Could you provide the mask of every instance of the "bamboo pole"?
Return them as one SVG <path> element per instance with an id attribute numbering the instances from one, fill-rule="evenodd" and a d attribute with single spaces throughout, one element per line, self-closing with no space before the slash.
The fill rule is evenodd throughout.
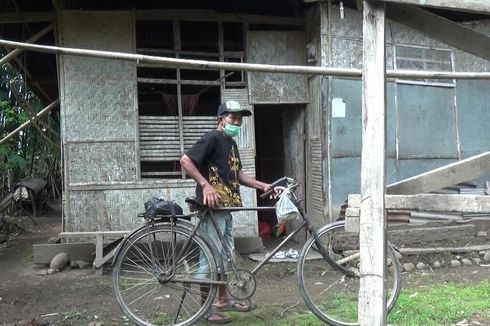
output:
<path id="1" fill-rule="evenodd" d="M 0 39 L 0 45 L 38 52 L 57 54 L 82 56 L 127 61 L 135 61 L 137 64 L 142 63 L 164 66 L 168 68 L 182 68 L 208 70 L 221 70 L 275 73 L 301 74 L 308 75 L 319 75 L 343 77 L 362 77 L 362 70 L 353 68 L 340 68 L 290 65 L 275 65 L 248 63 L 238 63 L 196 60 L 173 58 L 118 52 L 59 47 L 24 43 Z M 453 79 L 490 79 L 490 72 L 454 72 L 432 71 L 392 70 L 386 70 L 386 78 Z"/>
<path id="2" fill-rule="evenodd" d="M 42 137 L 50 143 L 54 145 L 54 143 L 41 129 L 36 121 L 35 117 L 35 113 L 31 112 L 29 108 L 28 109 L 29 104 L 23 99 L 22 98 L 18 91 L 13 86 L 11 81 L 11 86 L 10 88 L 21 108 L 23 108 L 29 119 L 29 120 Z"/>
<path id="3" fill-rule="evenodd" d="M 0 146 L 4 143 L 9 139 L 18 133 L 26 127 L 32 123 L 30 122 L 36 120 L 39 118 L 50 111 L 59 104 L 59 99 L 57 99 L 42 110 L 36 114 L 36 115 L 33 119 L 28 121 L 24 123 L 9 134 L 7 136 L 0 140 Z"/>
<path id="4" fill-rule="evenodd" d="M 55 24 L 51 23 L 40 31 L 28 39 L 25 43 L 31 43 L 35 42 L 45 35 L 53 29 L 54 25 Z M 0 60 L 0 65 L 8 63 L 11 60 L 15 58 L 18 54 L 22 52 L 22 48 L 15 47 L 15 49 L 10 52 L 2 58 Z"/>

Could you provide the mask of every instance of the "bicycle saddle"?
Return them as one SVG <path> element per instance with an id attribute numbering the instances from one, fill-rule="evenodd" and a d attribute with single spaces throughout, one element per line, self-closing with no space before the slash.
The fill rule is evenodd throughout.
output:
<path id="1" fill-rule="evenodd" d="M 186 198 L 185 201 L 189 206 L 190 211 L 193 212 L 201 210 L 204 208 L 204 205 L 198 201 L 197 201 L 196 197 L 192 196 Z"/>

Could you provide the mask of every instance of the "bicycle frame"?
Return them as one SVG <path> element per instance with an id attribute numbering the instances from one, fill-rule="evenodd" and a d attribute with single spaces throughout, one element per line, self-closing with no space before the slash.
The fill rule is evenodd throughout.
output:
<path id="1" fill-rule="evenodd" d="M 198 213 L 192 213 L 188 215 L 170 217 L 169 221 L 161 222 L 147 219 L 146 224 L 132 233 L 120 244 L 119 249 L 126 241 L 130 241 L 132 235 L 145 228 L 147 233 L 150 234 L 150 226 L 154 224 L 164 223 L 168 223 L 172 226 L 178 223 L 187 227 L 192 233 L 183 245 L 181 252 L 184 252 L 191 240 L 195 236 L 202 236 L 202 234 L 197 235 L 200 225 L 202 222 L 202 217 L 208 214 L 218 235 L 220 241 L 225 249 L 226 261 L 230 264 L 233 273 L 237 274 L 237 268 L 232 258 L 232 253 L 229 252 L 223 235 L 215 219 L 214 212 L 223 211 L 231 212 L 246 211 L 271 211 L 275 210 L 275 206 L 257 206 L 253 207 L 232 207 L 210 208 L 206 207 Z M 317 233 L 304 212 L 295 200 L 295 204 L 301 216 L 301 223 L 265 257 L 265 259 L 258 263 L 250 272 L 255 276 L 262 268 L 266 264 L 273 258 L 276 253 L 280 250 L 297 234 L 306 227 L 307 232 L 310 236 L 314 237 L 317 248 L 324 259 L 332 266 L 340 269 L 347 274 L 352 274 L 352 272 L 342 268 L 329 256 L 322 243 L 318 240 Z M 167 277 L 168 281 L 173 281 L 205 284 L 226 285 L 227 281 L 218 281 L 183 279 L 173 279 L 173 274 L 172 277 Z M 198 216 L 199 219 L 196 225 L 180 221 L 176 218 L 183 217 Z M 173 268 L 179 263 L 182 257 L 175 256 L 175 247 L 173 242 L 172 246 Z M 221 260 L 215 260 L 221 270 L 222 280 L 225 280 L 226 271 L 225 271 Z M 150 244 L 151 260 L 155 259 Z M 216 249 L 213 243 L 209 241 L 208 245 Z"/>
<path id="2" fill-rule="evenodd" d="M 315 242 L 323 258 L 329 262 L 332 266 L 336 267 L 338 266 L 328 254 L 323 246 L 318 239 L 317 234 L 311 223 L 300 207 L 296 204 L 302 218 L 302 222 L 279 244 L 275 247 L 265 259 L 258 263 L 251 272 L 254 276 L 258 273 L 264 265 L 268 263 L 280 249 L 305 227 L 306 227 L 308 233 L 315 238 Z M 228 207 L 213 209 L 206 209 L 203 213 L 203 215 L 209 212 L 212 221 L 221 243 L 225 244 L 224 237 L 215 220 L 214 211 L 226 211 L 230 212 L 245 211 L 260 211 L 275 210 L 275 207 L 270 207 L 265 206 L 261 207 Z M 237 272 L 236 266 L 231 258 L 231 253 L 225 250 L 228 262 L 232 267 L 234 273 Z M 196 227 L 198 228 L 201 220 Z"/>

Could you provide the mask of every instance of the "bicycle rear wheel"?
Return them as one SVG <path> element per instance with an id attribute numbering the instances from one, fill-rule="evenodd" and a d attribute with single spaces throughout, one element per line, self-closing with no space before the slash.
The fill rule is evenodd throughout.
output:
<path id="1" fill-rule="evenodd" d="M 299 289 L 302 296 L 309 309 L 319 318 L 326 323 L 337 326 L 352 325 L 358 325 L 359 263 L 359 235 L 345 232 L 343 222 L 332 224 L 318 233 L 318 238 L 332 260 L 338 262 L 336 266 L 322 257 L 317 248 L 315 239 L 311 236 L 304 246 L 298 261 L 297 270 Z M 399 295 L 401 285 L 400 264 L 395 255 L 393 247 L 388 243 L 387 250 L 387 272 L 385 280 L 387 289 L 387 306 L 388 312 L 392 309 Z"/>
<path id="2" fill-rule="evenodd" d="M 217 269 L 212 250 L 204 239 L 197 235 L 190 238 L 190 230 L 177 225 L 161 224 L 150 227 L 149 233 L 145 228 L 129 238 L 118 253 L 113 270 L 113 284 L 116 298 L 119 305 L 125 314 L 130 320 L 138 325 L 190 325 L 196 322 L 208 310 L 216 295 L 217 285 L 205 284 L 198 282 L 217 281 Z M 198 274 L 200 255 L 202 259 L 207 259 L 209 267 L 209 274 Z"/>

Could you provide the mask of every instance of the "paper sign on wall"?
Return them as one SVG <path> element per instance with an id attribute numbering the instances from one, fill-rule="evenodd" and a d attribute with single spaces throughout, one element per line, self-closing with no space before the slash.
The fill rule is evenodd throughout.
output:
<path id="1" fill-rule="evenodd" d="M 332 101 L 332 117 L 335 118 L 344 118 L 346 114 L 346 105 L 343 101 L 342 98 L 333 98 Z"/>

